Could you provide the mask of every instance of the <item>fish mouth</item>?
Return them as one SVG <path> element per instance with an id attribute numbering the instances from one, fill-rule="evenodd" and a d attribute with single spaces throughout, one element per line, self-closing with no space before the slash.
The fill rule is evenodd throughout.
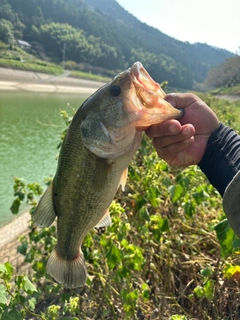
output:
<path id="1" fill-rule="evenodd" d="M 130 70 L 130 76 L 133 83 L 135 87 L 136 93 L 137 96 L 143 106 L 147 108 L 151 108 L 155 106 L 158 101 L 158 97 L 159 98 L 163 99 L 166 95 L 164 91 L 163 91 L 158 83 L 154 81 L 143 66 L 141 62 L 135 62 Z"/>
<path id="2" fill-rule="evenodd" d="M 149 120 L 152 119 L 149 124 L 153 124 L 157 118 L 159 122 L 169 119 L 176 119 L 182 117 L 182 111 L 172 107 L 172 105 L 163 99 L 166 95 L 159 84 L 153 80 L 141 63 L 142 62 L 135 62 L 129 70 L 130 77 L 134 86 L 136 94 L 133 98 L 133 103 L 139 111 L 147 111 Z"/>

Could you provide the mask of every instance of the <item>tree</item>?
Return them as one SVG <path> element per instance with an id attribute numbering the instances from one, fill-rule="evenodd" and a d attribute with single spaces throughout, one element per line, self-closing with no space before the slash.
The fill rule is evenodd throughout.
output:
<path id="1" fill-rule="evenodd" d="M 23 33 L 26 27 L 23 23 L 18 20 L 14 25 L 14 35 L 15 39 L 22 39 L 23 37 Z"/>
<path id="2" fill-rule="evenodd" d="M 3 19 L 0 19 L 0 40 L 11 45 L 13 43 L 14 39 L 13 30 L 13 26 L 11 22 L 7 20 Z"/>
<path id="3" fill-rule="evenodd" d="M 90 48 L 90 46 L 88 42 L 83 31 L 84 30 L 76 29 L 67 24 L 54 23 L 46 24 L 40 27 L 40 32 L 41 42 L 44 43 L 46 50 L 47 50 L 60 61 L 62 57 L 62 49 L 65 42 L 67 50 L 66 52 L 67 54 L 67 60 L 72 60 L 78 62 L 82 62 L 87 61 L 88 57 L 88 53 Z"/>
<path id="4" fill-rule="evenodd" d="M 210 70 L 209 75 L 205 82 L 207 86 L 216 88 L 219 87 L 228 87 L 235 86 L 239 84 L 240 84 L 240 56 L 237 55 L 233 57 L 228 59 L 224 62 L 216 67 Z"/>
<path id="5" fill-rule="evenodd" d="M 4 4 L 0 6 L 0 19 L 4 19 L 8 20 L 13 23 L 14 21 L 14 13 L 13 13 L 11 5 L 8 4 Z"/>
<path id="6" fill-rule="evenodd" d="M 37 6 L 34 12 L 34 16 L 32 18 L 32 24 L 36 26 L 36 27 L 40 27 L 43 23 L 44 25 L 44 18 L 43 13 L 41 7 Z"/>

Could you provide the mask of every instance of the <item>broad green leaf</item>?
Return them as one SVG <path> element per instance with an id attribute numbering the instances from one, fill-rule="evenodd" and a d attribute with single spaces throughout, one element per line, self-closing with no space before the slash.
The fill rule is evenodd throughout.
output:
<path id="1" fill-rule="evenodd" d="M 21 204 L 21 200 L 18 198 L 16 198 L 13 202 L 11 208 L 10 206 L 10 210 L 11 210 L 13 214 L 17 214 L 19 212 L 19 208 Z"/>
<path id="2" fill-rule="evenodd" d="M 36 288 L 28 278 L 27 276 L 24 276 L 23 281 L 23 287 L 24 291 L 30 294 L 37 291 L 37 289 Z"/>
<path id="3" fill-rule="evenodd" d="M 195 207 L 192 202 L 186 202 L 182 204 L 182 206 L 184 210 L 184 214 L 189 217 L 190 217 L 194 214 L 195 210 Z"/>
<path id="4" fill-rule="evenodd" d="M 233 244 L 232 244 L 234 249 L 239 249 L 240 247 L 240 239 L 239 238 L 235 238 L 237 239 L 234 239 Z"/>
<path id="5" fill-rule="evenodd" d="M 0 264 L 0 272 L 3 273 L 7 272 L 7 270 L 5 264 Z"/>
<path id="6" fill-rule="evenodd" d="M 123 256 L 123 254 L 121 250 L 113 243 L 112 244 L 106 256 L 108 265 L 109 265 L 109 268 L 112 269 L 122 260 Z"/>
<path id="7" fill-rule="evenodd" d="M 9 281 L 10 280 L 11 280 L 13 272 L 13 267 L 10 263 L 6 262 L 5 264 L 1 264 L 0 267 L 0 273 L 2 278 Z"/>
<path id="8" fill-rule="evenodd" d="M 236 238 L 236 237 L 227 219 L 224 219 L 216 225 L 215 226 L 214 228 L 216 232 L 217 236 L 218 239 L 221 246 L 221 252 L 222 256 L 226 256 L 232 253 L 233 251 L 233 242 Z"/>
<path id="9" fill-rule="evenodd" d="M 205 283 L 204 288 L 206 296 L 206 297 L 210 302 L 213 298 L 214 294 L 213 290 L 214 286 L 214 281 L 210 279 Z"/>
<path id="10" fill-rule="evenodd" d="M 15 195 L 16 196 L 22 201 L 23 201 L 25 197 L 25 193 L 20 190 L 16 192 Z"/>
<path id="11" fill-rule="evenodd" d="M 149 187 L 148 190 L 147 195 L 148 193 L 148 198 L 151 204 L 154 208 L 158 207 L 159 203 L 157 199 L 158 195 L 159 197 L 160 191 L 155 187 Z"/>
<path id="12" fill-rule="evenodd" d="M 0 284 L 0 304 L 6 304 L 7 300 L 7 294 L 5 286 L 2 284 Z"/>
<path id="13" fill-rule="evenodd" d="M 23 318 L 21 314 L 16 310 L 12 310 L 10 311 L 5 315 L 3 316 L 2 320 L 23 320 Z"/>
<path id="14" fill-rule="evenodd" d="M 179 200 L 183 193 L 183 189 L 181 185 L 173 185 L 174 186 L 170 186 L 168 189 L 170 193 L 172 202 L 177 202 L 175 201 Z"/>
<path id="15" fill-rule="evenodd" d="M 148 210 L 146 206 L 143 206 L 139 211 L 139 216 L 143 219 L 147 221 L 151 220 L 150 219 Z"/>
<path id="16" fill-rule="evenodd" d="M 14 267 L 8 262 L 6 262 L 5 265 L 7 272 L 10 276 L 12 276 Z"/>
<path id="17" fill-rule="evenodd" d="M 202 286 L 197 286 L 194 290 L 194 292 L 197 296 L 199 298 L 203 297 L 205 292 Z"/>
<path id="18" fill-rule="evenodd" d="M 229 228 L 229 224 L 227 219 L 223 219 L 225 220 L 220 221 L 214 228 L 217 234 L 218 239 L 223 241 L 225 238 L 226 232 L 227 232 Z"/>
<path id="19" fill-rule="evenodd" d="M 205 268 L 200 271 L 200 273 L 201 275 L 206 278 L 211 276 L 213 272 L 212 268 L 211 267 L 207 267 Z"/>
<path id="20" fill-rule="evenodd" d="M 127 295 L 127 297 L 131 299 L 132 300 L 137 300 L 138 298 L 138 290 L 136 290 L 129 292 Z"/>
<path id="21" fill-rule="evenodd" d="M 28 302 L 30 310 L 34 311 L 35 309 L 36 302 L 36 298 L 34 297 L 32 297 L 32 298 L 28 300 Z"/>
<path id="22" fill-rule="evenodd" d="M 28 244 L 29 243 L 22 243 L 21 245 L 17 247 L 17 252 L 18 252 L 25 256 L 27 252 Z"/>

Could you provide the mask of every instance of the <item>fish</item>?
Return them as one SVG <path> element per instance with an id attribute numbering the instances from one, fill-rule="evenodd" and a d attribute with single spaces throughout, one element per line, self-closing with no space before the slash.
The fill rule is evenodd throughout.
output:
<path id="1" fill-rule="evenodd" d="M 135 62 L 131 67 L 115 76 L 112 80 L 100 88 L 86 100 L 74 115 L 66 134 L 60 151 L 56 173 L 50 185 L 46 190 L 38 204 L 32 218 L 34 224 L 40 227 L 49 227 L 57 217 L 57 245 L 53 250 L 47 262 L 46 270 L 57 282 L 62 283 L 65 287 L 72 288 L 80 287 L 86 283 L 87 275 L 86 263 L 81 247 L 85 237 L 93 227 L 105 227 L 111 225 L 111 219 L 108 209 L 120 185 L 124 191 L 127 178 L 128 165 L 140 146 L 142 138 L 142 132 L 136 128 L 150 126 L 168 119 L 178 119 L 181 115 L 181 110 L 176 109 L 164 99 L 165 93 L 158 83 L 154 81 L 140 62 Z"/>

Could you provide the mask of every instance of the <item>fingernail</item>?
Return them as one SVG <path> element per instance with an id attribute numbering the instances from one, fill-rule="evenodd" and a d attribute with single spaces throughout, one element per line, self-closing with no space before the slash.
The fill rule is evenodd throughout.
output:
<path id="1" fill-rule="evenodd" d="M 187 127 L 182 130 L 182 134 L 185 136 L 189 136 L 190 134 L 190 129 Z"/>
<path id="2" fill-rule="evenodd" d="M 184 140 L 183 142 L 186 144 L 188 144 L 194 141 L 194 137 L 190 137 L 190 138 Z"/>

